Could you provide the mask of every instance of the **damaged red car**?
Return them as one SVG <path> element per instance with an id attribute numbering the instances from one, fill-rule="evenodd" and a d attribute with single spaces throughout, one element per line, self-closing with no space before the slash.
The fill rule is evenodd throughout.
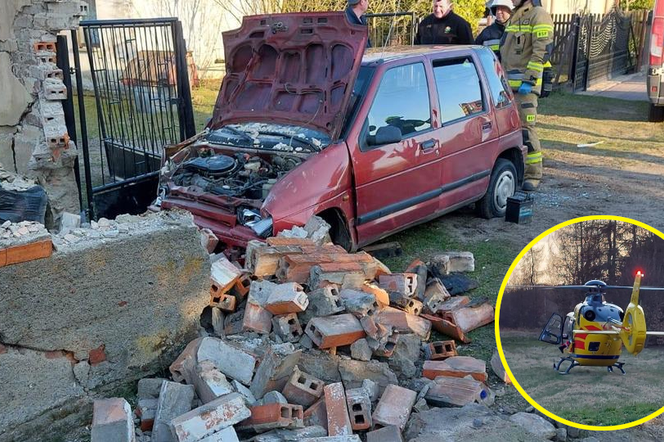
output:
<path id="1" fill-rule="evenodd" d="M 179 207 L 192 212 L 199 227 L 211 229 L 228 248 L 243 248 L 252 239 L 261 239 L 305 222 L 315 214 L 330 223 L 332 239 L 350 251 L 404 229 L 473 203 L 480 215 L 487 217 L 504 216 L 507 199 L 521 186 L 525 155 L 518 113 L 501 67 L 490 49 L 474 46 L 406 47 L 366 50 L 367 29 L 347 22 L 343 13 L 301 13 L 245 17 L 240 29 L 223 34 L 227 68 L 212 117 L 205 131 L 191 140 L 166 150 L 160 181 L 161 208 Z"/>

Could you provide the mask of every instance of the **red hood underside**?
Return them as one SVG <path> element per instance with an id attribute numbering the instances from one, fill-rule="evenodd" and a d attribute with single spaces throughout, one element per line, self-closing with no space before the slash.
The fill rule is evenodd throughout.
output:
<path id="1" fill-rule="evenodd" d="M 227 72 L 218 95 L 213 115 L 208 127 L 215 129 L 228 124 L 247 122 L 272 122 L 302 126 L 321 131 L 334 140 L 340 135 L 353 87 L 361 62 L 368 35 L 367 26 L 349 24 L 344 12 L 302 13 L 265 15 L 244 17 L 242 25 L 239 29 L 223 33 L 226 67 Z"/>

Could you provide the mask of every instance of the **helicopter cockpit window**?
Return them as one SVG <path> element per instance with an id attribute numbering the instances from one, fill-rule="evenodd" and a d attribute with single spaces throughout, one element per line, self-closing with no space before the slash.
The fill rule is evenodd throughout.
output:
<path id="1" fill-rule="evenodd" d="M 540 335 L 539 340 L 547 343 L 554 344 L 559 344 L 562 342 L 562 338 L 563 320 L 562 316 L 556 313 L 553 313 Z"/>
<path id="2" fill-rule="evenodd" d="M 572 316 L 566 316 L 565 321 L 563 329 L 563 338 L 567 339 L 571 337 L 574 327 L 574 317 Z"/>

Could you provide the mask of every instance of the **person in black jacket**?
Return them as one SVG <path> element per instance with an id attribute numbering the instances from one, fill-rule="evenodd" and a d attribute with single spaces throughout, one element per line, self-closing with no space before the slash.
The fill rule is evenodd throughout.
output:
<path id="1" fill-rule="evenodd" d="M 495 18 L 494 23 L 484 29 L 478 36 L 475 41 L 475 44 L 487 46 L 492 49 L 500 60 L 500 41 L 504 33 L 506 24 L 510 18 L 513 8 L 513 4 L 511 0 L 493 0 L 489 5 L 491 13 Z"/>
<path id="2" fill-rule="evenodd" d="M 473 44 L 473 38 L 471 28 L 468 22 L 458 15 L 453 12 L 453 8 L 451 0 L 433 0 L 433 13 L 426 17 L 420 22 L 415 40 L 415 45 L 442 44 Z"/>
<path id="3" fill-rule="evenodd" d="M 365 15 L 364 15 L 368 9 L 369 5 L 368 0 L 347 0 L 348 5 L 345 11 L 348 21 L 352 24 L 362 25 L 367 26 L 367 21 Z M 366 47 L 368 48 L 372 47 L 370 40 L 368 37 Z"/>

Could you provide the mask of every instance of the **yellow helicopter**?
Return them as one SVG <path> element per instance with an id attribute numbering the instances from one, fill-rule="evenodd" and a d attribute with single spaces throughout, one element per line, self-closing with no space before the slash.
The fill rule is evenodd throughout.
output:
<path id="1" fill-rule="evenodd" d="M 561 315 L 554 313 L 540 334 L 539 341 L 558 345 L 563 355 L 558 362 L 553 364 L 553 368 L 561 374 L 566 375 L 576 366 L 605 366 L 610 373 L 617 367 L 624 375 L 623 363 L 618 361 L 623 347 L 634 356 L 643 350 L 647 336 L 652 335 L 664 336 L 664 332 L 647 331 L 644 311 L 639 304 L 639 294 L 640 290 L 663 291 L 664 288 L 650 287 L 641 287 L 642 271 L 637 271 L 634 286 L 610 286 L 599 280 L 592 280 L 583 285 L 546 287 L 556 289 L 582 289 L 586 291 L 586 299 L 581 303 L 577 304 L 573 312 L 568 313 L 564 320 Z M 606 289 L 632 289 L 631 300 L 625 310 L 614 304 L 605 302 Z M 561 365 L 566 362 L 571 362 L 565 371 L 561 371 Z"/>

